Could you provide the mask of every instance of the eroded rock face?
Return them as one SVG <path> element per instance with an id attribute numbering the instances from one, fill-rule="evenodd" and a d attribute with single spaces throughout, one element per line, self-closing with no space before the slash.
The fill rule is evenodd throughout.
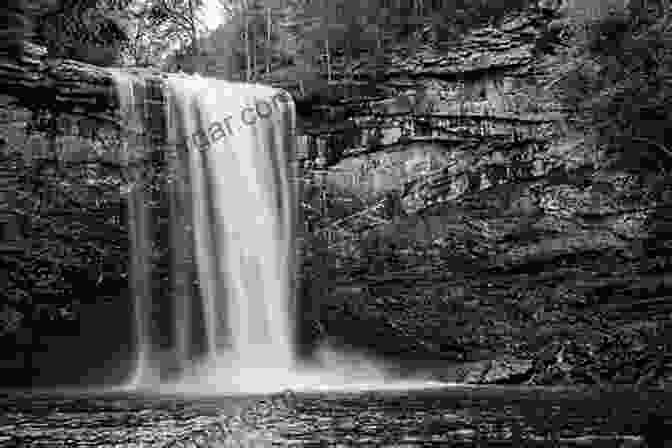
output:
<path id="1" fill-rule="evenodd" d="M 527 359 L 519 359 L 507 356 L 478 363 L 468 371 L 468 373 L 460 381 L 467 384 L 514 384 L 526 381 L 532 376 L 534 362 Z"/>
<path id="2" fill-rule="evenodd" d="M 412 180 L 423 178 L 427 172 L 449 165 L 451 155 L 442 145 L 429 141 L 427 142 L 415 142 L 405 145 L 395 145 L 385 150 L 344 158 L 335 165 L 329 175 L 328 180 L 360 195 L 376 198 L 387 192 L 395 192 L 402 195 L 404 186 Z"/>
<path id="3" fill-rule="evenodd" d="M 497 183 L 506 174 L 512 180 L 530 170 L 542 171 L 550 165 L 542 160 L 551 143 L 566 134 L 561 106 L 553 99 L 551 90 L 543 88 L 544 82 L 552 77 L 552 63 L 535 55 L 535 41 L 546 29 L 551 19 L 536 11 L 512 16 L 498 25 L 472 30 L 463 40 L 451 44 L 432 42 L 426 44 L 410 55 L 401 47 L 390 54 L 384 81 L 375 84 L 377 95 L 350 95 L 338 104 L 312 105 L 312 123 L 305 123 L 316 147 L 329 139 L 332 152 L 339 155 L 330 158 L 333 164 L 331 181 L 339 185 L 372 196 L 391 190 L 394 183 L 399 193 L 417 193 L 403 187 L 418 178 L 418 170 L 397 166 L 417 157 L 419 145 L 429 146 L 433 155 L 425 164 L 424 171 L 434 173 L 445 166 L 458 184 L 449 189 L 448 198 L 454 199 L 471 188 L 484 188 Z M 409 212 L 416 212 L 438 198 L 430 196 L 409 199 Z M 371 67 L 361 64 L 351 75 L 365 79 Z M 475 176 L 482 179 L 475 187 Z M 414 156 L 394 154 L 409 152 Z M 505 166 L 508 174 L 500 173 Z"/>
<path id="4" fill-rule="evenodd" d="M 617 168 L 612 157 L 599 151 L 592 136 L 570 131 L 564 120 L 564 112 L 547 86 L 554 77 L 554 57 L 535 53 L 534 42 L 546 30 L 553 18 L 531 13 L 510 18 L 496 27 L 477 29 L 454 45 L 426 45 L 409 58 L 400 51 L 393 57 L 383 86 L 384 98 L 348 101 L 356 133 L 329 173 L 328 180 L 371 201 L 391 192 L 399 195 L 407 217 L 380 228 L 380 234 L 397 241 L 400 259 L 380 270 L 390 277 L 408 276 L 408 265 L 425 268 L 411 287 L 407 280 L 389 280 L 384 287 L 370 289 L 374 297 L 359 313 L 386 322 L 380 331 L 395 335 L 396 347 L 405 346 L 444 358 L 465 359 L 498 359 L 508 353 L 526 361 L 513 367 L 504 362 L 470 377 L 473 382 L 498 382 L 513 377 L 540 384 L 609 382 L 656 384 L 670 377 L 672 366 L 668 348 L 654 348 L 662 336 L 671 334 L 666 322 L 672 309 L 665 298 L 671 286 L 663 280 L 670 261 L 668 204 L 672 187 L 664 175 L 643 175 L 635 169 Z M 404 311 L 389 304 L 403 299 Z M 338 318 L 330 315 L 332 333 Z"/>

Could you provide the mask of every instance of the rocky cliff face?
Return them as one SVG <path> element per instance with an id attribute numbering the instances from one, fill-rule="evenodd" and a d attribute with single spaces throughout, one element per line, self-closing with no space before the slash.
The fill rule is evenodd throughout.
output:
<path id="1" fill-rule="evenodd" d="M 407 57 L 403 48 L 397 48 L 391 56 L 383 79 L 377 80 L 373 95 L 350 97 L 346 100 L 312 108 L 306 116 L 319 117 L 317 128 L 307 120 L 307 131 L 318 142 L 329 141 L 332 150 L 330 181 L 373 197 L 388 189 L 404 193 L 412 191 L 420 202 L 411 197 L 407 198 L 409 212 L 415 212 L 443 197 L 449 200 L 475 188 L 485 188 L 508 179 L 528 175 L 540 175 L 551 166 L 541 160 L 550 143 L 566 135 L 561 107 L 543 86 L 552 76 L 552 61 L 535 56 L 536 42 L 546 31 L 549 21 L 540 14 L 529 14 L 511 17 L 498 26 L 476 29 L 461 41 L 448 45 L 429 42 Z M 425 177 L 429 172 L 442 175 L 440 190 L 422 195 L 417 188 L 405 191 L 402 186 L 418 177 Z M 365 80 L 369 67 L 362 65 L 350 73 L 353 78 Z M 452 177 L 451 188 L 446 188 L 446 176 Z M 507 166 L 505 175 L 501 172 L 502 164 Z M 333 125 L 324 125 L 331 117 Z"/>
<path id="2" fill-rule="evenodd" d="M 396 241 L 396 265 L 386 264 L 378 274 L 387 276 L 387 281 L 369 280 L 366 292 L 334 292 L 322 316 L 326 333 L 348 340 L 337 321 L 347 314 L 363 325 L 348 326 L 349 333 L 363 332 L 376 348 L 394 354 L 469 360 L 490 359 L 510 354 L 520 361 L 481 365 L 463 379 L 480 383 L 511 379 L 541 383 L 576 382 L 615 382 L 649 384 L 672 379 L 667 320 L 672 309 L 669 293 L 666 204 L 669 196 L 669 179 L 633 167 L 621 167 L 586 134 L 573 131 L 560 104 L 554 100 L 552 86 L 559 58 L 536 50 L 547 35 L 552 18 L 539 11 L 530 11 L 493 26 L 476 29 L 454 44 L 430 42 L 410 56 L 398 47 L 373 95 L 331 103 L 328 107 L 335 126 L 306 127 L 308 133 L 333 143 L 327 182 L 373 202 L 387 194 L 399 196 L 405 216 L 370 231 Z M 365 78 L 367 67 L 351 70 L 355 79 Z M 401 249 L 415 247 L 414 256 Z"/>

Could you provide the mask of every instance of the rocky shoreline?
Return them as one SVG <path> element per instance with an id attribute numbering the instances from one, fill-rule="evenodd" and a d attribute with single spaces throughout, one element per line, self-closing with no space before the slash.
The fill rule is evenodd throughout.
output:
<path id="1" fill-rule="evenodd" d="M 322 340 L 378 355 L 411 366 L 427 361 L 438 380 L 470 384 L 504 384 L 556 386 L 588 386 L 600 388 L 628 385 L 645 388 L 669 388 L 672 383 L 672 358 L 668 346 L 669 323 L 650 315 L 638 318 L 636 314 L 628 321 L 609 321 L 599 314 L 599 310 L 586 311 L 582 320 L 576 319 L 576 314 L 567 311 L 553 315 L 546 321 L 533 321 L 518 302 L 499 299 L 491 276 L 482 291 L 493 290 L 490 297 L 484 295 L 466 300 L 449 296 L 451 282 L 434 281 L 424 285 L 394 287 L 391 283 L 384 288 L 338 289 L 325 296 L 319 308 L 315 332 Z M 389 291 L 397 289 L 397 295 Z"/>
<path id="2" fill-rule="evenodd" d="M 627 391 L 597 393 L 545 388 L 509 388 L 477 387 L 411 391 L 331 393 L 296 393 L 289 391 L 271 396 L 243 397 L 184 397 L 116 392 L 112 393 L 62 394 L 0 393 L 0 447 L 30 446 L 35 447 L 163 447 L 322 446 L 401 446 L 412 448 L 434 444 L 473 447 L 485 442 L 505 446 L 551 446 L 568 447 L 591 446 L 642 446 L 647 433 L 651 412 L 660 412 L 667 400 L 666 394 L 650 394 Z"/>

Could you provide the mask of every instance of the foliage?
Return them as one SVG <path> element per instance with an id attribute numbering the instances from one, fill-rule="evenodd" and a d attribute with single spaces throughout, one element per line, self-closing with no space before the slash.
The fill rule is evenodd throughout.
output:
<path id="1" fill-rule="evenodd" d="M 38 25 L 36 38 L 37 42 L 47 47 L 51 55 L 59 57 L 66 57 L 103 66 L 113 65 L 118 62 L 121 46 L 128 38 L 125 28 L 126 10 L 132 0 L 59 0 L 48 3 L 48 7 L 37 14 L 35 21 Z"/>
<path id="2" fill-rule="evenodd" d="M 498 0 L 463 0 L 459 2 L 416 0 L 399 4 L 383 0 L 366 0 L 359 2 L 312 0 L 249 0 L 237 4 L 229 9 L 230 19 L 200 42 L 201 53 L 197 56 L 202 72 L 206 66 L 226 65 L 234 78 L 257 79 L 268 69 L 287 79 L 312 84 L 316 76 L 331 74 L 331 80 L 338 74 L 347 74 L 349 65 L 363 59 L 377 65 L 385 64 L 385 51 L 390 45 L 421 38 L 415 33 L 429 27 L 438 30 L 439 40 L 453 38 L 470 27 L 500 18 L 511 11 L 527 7 L 531 0 L 520 0 L 505 3 Z M 184 55 L 175 55 L 169 67 L 174 68 L 178 59 L 186 60 Z M 327 88 L 323 83 L 319 88 Z"/>
<path id="3" fill-rule="evenodd" d="M 173 38 L 170 27 L 163 23 L 159 26 L 150 5 L 143 1 L 134 1 L 128 8 L 129 21 L 127 19 L 125 28 L 128 38 L 124 43 L 122 50 L 126 65 L 140 67 L 159 66 L 170 48 Z"/>
<path id="4" fill-rule="evenodd" d="M 473 27 L 485 25 L 490 22 L 495 22 L 514 11 L 525 9 L 533 3 L 529 0 L 461 0 L 449 2 L 451 4 L 444 3 L 440 8 L 430 9 L 419 21 L 421 25 L 429 22 L 439 42 L 453 40 Z"/>
<path id="5" fill-rule="evenodd" d="M 260 73 L 268 67 L 274 66 L 281 62 L 284 53 L 281 49 L 281 41 L 277 28 L 272 24 L 282 16 L 282 12 L 269 3 L 258 0 L 249 0 L 239 7 L 231 10 L 231 19 L 219 27 L 208 40 L 213 43 L 209 45 L 217 49 L 217 54 L 229 59 L 229 70 L 240 77 L 249 80 L 257 79 Z M 269 13 L 271 17 L 271 29 L 268 28 L 268 17 Z M 221 60 L 217 61 L 221 64 Z"/>
<path id="6" fill-rule="evenodd" d="M 599 138 L 599 143 L 614 150 L 626 150 L 624 156 L 630 158 L 635 157 L 635 165 L 644 158 L 651 160 L 659 159 L 667 160 L 668 166 L 672 156 L 670 148 L 671 134 L 667 125 L 672 117 L 672 22 L 669 16 L 642 16 L 641 10 L 632 10 L 622 13 L 614 13 L 590 25 L 586 37 L 574 62 L 568 66 L 562 82 L 561 99 L 573 110 L 576 124 L 586 129 L 594 129 Z"/>
<path id="7" fill-rule="evenodd" d="M 198 34 L 203 31 L 204 26 L 198 16 L 198 12 L 203 8 L 204 4 L 203 0 L 152 0 L 142 4 L 139 14 L 147 23 L 149 28 L 153 30 L 155 39 L 169 40 L 173 42 L 177 41 L 182 48 L 189 47 L 192 54 L 198 54 Z"/>
<path id="8" fill-rule="evenodd" d="M 6 8 L 13 17 L 2 24 L 3 34 L 19 40 L 31 38 L 48 49 L 50 56 L 68 58 L 102 66 L 107 66 L 123 64 L 137 66 L 158 66 L 167 52 L 176 48 L 182 49 L 189 48 L 189 54 L 198 54 L 198 37 L 205 29 L 198 16 L 203 6 L 203 0 L 13 0 Z"/>
<path id="9" fill-rule="evenodd" d="M 40 135 L 49 145 L 48 153 L 24 163 L 24 155 L 17 152 L 0 161 L 2 167 L 17 173 L 15 215 L 20 223 L 21 234 L 0 243 L 0 274 L 3 287 L 0 293 L 0 336 L 12 338 L 23 329 L 29 329 L 34 334 L 62 333 L 69 328 L 76 331 L 79 304 L 91 304 L 107 298 L 116 299 L 128 294 L 128 273 L 129 251 L 125 193 L 129 188 L 122 167 L 100 156 L 114 151 L 117 141 L 111 137 L 115 130 L 101 127 L 89 142 L 92 149 L 86 150 L 86 157 L 79 157 L 74 145 L 65 149 L 65 154 L 59 153 L 57 141 L 69 130 L 60 127 L 57 120 L 52 120 L 40 113 L 28 124 L 27 129 L 32 136 Z M 151 164 L 146 170 L 153 191 L 163 182 Z M 150 201 L 148 208 L 157 206 Z"/>

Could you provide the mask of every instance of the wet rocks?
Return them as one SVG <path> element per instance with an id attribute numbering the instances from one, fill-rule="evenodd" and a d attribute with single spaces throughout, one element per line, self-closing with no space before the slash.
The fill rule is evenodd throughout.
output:
<path id="1" fill-rule="evenodd" d="M 350 139 L 327 175 L 327 182 L 372 202 L 385 194 L 397 195 L 403 211 L 388 223 L 356 234 L 354 247 L 374 233 L 389 242 L 394 256 L 370 257 L 366 263 L 353 257 L 340 265 L 352 267 L 350 279 L 339 284 L 367 284 L 365 289 L 343 287 L 329 294 L 319 318 L 327 336 L 351 338 L 373 352 L 466 362 L 465 380 L 473 383 L 584 384 L 637 384 L 648 387 L 669 384 L 671 363 L 652 340 L 669 333 L 665 323 L 672 311 L 669 282 L 663 279 L 672 264 L 670 201 L 672 197 L 669 175 L 633 170 L 597 145 L 593 136 L 570 129 L 548 83 L 557 77 L 557 58 L 534 51 L 534 41 L 558 24 L 531 12 L 470 32 L 458 43 L 428 42 L 413 55 L 400 51 L 391 56 L 390 67 L 376 97 L 350 98 L 340 106 L 351 109 L 351 119 L 362 132 Z"/>
<path id="2" fill-rule="evenodd" d="M 467 384 L 519 384 L 525 382 L 531 375 L 533 371 L 533 361 L 526 359 L 519 359 L 511 357 L 503 357 L 481 362 L 471 369 L 461 381 Z"/>

